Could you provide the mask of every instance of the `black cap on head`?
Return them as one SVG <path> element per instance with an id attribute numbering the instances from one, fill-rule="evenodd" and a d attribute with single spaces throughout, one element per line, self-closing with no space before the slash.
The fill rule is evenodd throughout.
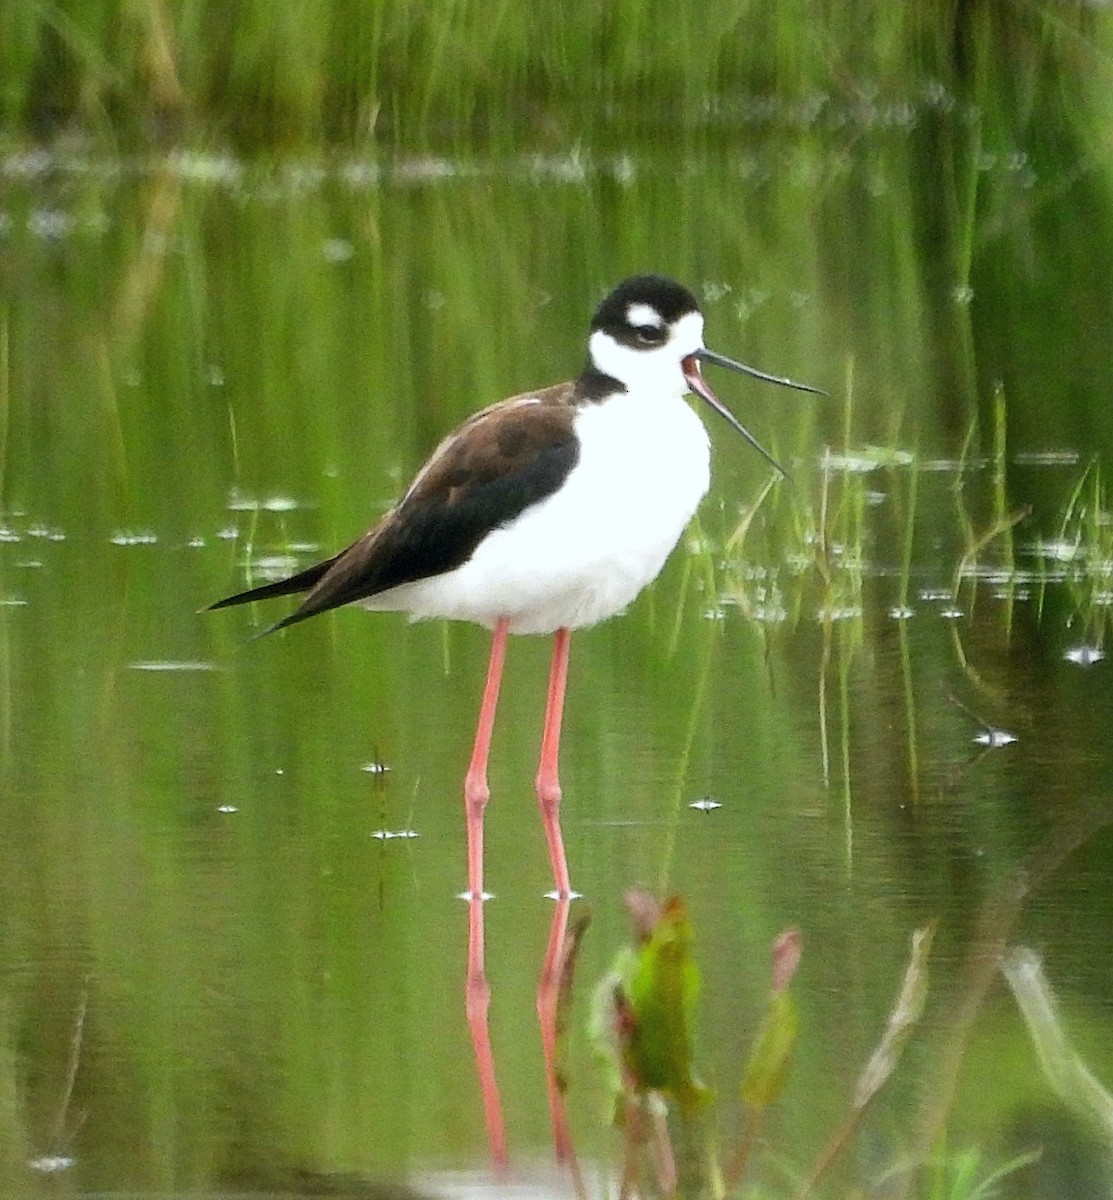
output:
<path id="1" fill-rule="evenodd" d="M 650 274 L 631 277 L 623 281 L 612 290 L 596 309 L 591 325 L 592 331 L 603 329 L 612 332 L 628 327 L 628 312 L 631 304 L 644 304 L 655 310 L 669 326 L 681 317 L 699 310 L 698 302 L 689 290 L 668 277 Z"/>

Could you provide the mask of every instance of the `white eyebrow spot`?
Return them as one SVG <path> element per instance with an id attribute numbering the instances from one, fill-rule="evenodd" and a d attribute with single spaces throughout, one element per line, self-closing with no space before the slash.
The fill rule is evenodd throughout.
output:
<path id="1" fill-rule="evenodd" d="M 655 328 L 661 328 L 665 323 L 661 315 L 650 305 L 639 302 L 629 304 L 626 314 L 626 322 L 631 327 L 649 326 Z"/>

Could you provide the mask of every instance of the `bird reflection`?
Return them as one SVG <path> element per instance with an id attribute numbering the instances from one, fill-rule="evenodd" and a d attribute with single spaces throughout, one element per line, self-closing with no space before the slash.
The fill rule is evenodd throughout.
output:
<path id="1" fill-rule="evenodd" d="M 538 982 L 537 1003 L 545 1077 L 555 1157 L 569 1172 L 577 1196 L 584 1192 L 564 1102 L 566 1083 L 560 1061 L 560 1052 L 570 1001 L 571 985 L 579 943 L 590 918 L 586 914 L 569 929 L 570 896 L 555 899 L 548 941 Z M 473 894 L 469 898 L 468 950 L 465 1005 L 484 1110 L 490 1154 L 496 1174 L 505 1175 L 510 1160 L 488 1024 L 491 990 L 485 972 L 484 901 Z"/>

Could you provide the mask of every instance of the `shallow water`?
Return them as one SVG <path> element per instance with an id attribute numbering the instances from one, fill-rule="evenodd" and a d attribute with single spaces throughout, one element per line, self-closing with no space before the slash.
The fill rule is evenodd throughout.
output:
<path id="1" fill-rule="evenodd" d="M 461 790 L 488 648 L 484 631 L 343 611 L 258 643 L 248 639 L 283 606 L 199 615 L 215 598 L 345 545 L 387 507 L 443 432 L 482 403 L 578 370 L 587 315 L 605 287 L 634 270 L 665 269 L 705 299 L 710 346 L 831 391 L 825 402 L 725 379 L 719 392 L 791 471 L 792 483 L 771 483 L 762 460 L 716 425 L 713 493 L 659 582 L 620 619 L 574 637 L 562 769 L 567 857 L 593 923 L 583 939 L 568 1047 L 566 1106 L 580 1160 L 613 1175 L 620 1150 L 584 1029 L 590 991 L 630 935 L 621 897 L 634 884 L 687 898 L 703 980 L 696 1063 L 715 1093 L 724 1158 L 740 1121 L 737 1084 L 766 999 L 770 942 L 787 925 L 803 931 L 798 1055 L 754 1169 L 773 1195 L 806 1173 L 837 1126 L 896 995 L 914 928 L 936 922 L 923 1025 L 834 1176 L 867 1185 L 920 1151 L 977 1147 L 983 1172 L 1037 1145 L 1084 1169 L 1093 1119 L 1054 1095 L 994 962 L 1006 945 L 1037 948 L 1075 1045 L 1099 1080 L 1113 1081 L 1110 690 L 1103 650 L 1113 546 L 1099 467 L 1108 450 L 1109 337 L 1089 314 L 1107 286 L 1078 259 L 1108 253 L 1110 231 L 1052 221 L 1064 164 L 981 160 L 977 185 L 995 200 L 968 274 L 958 274 L 933 169 L 948 142 L 938 116 L 909 123 L 864 135 L 752 133 L 732 147 L 506 160 L 329 160 L 260 166 L 198 156 L 121 163 L 43 156 L 0 163 L 4 301 L 0 324 L 4 387 L 0 572 L 0 814 L 0 1163 L 13 1190 L 294 1190 L 326 1177 L 411 1178 L 430 1189 L 488 1177 L 489 1146 L 463 1001 L 468 938 Z M 552 1142 L 534 999 L 554 909 L 532 784 L 549 651 L 544 639 L 513 641 L 493 749 L 484 912 L 491 1039 L 512 1163 L 552 1193 Z"/>

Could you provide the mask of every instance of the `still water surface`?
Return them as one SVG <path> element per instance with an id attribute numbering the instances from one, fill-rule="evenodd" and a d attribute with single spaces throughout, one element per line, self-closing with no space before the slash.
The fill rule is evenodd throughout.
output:
<path id="1" fill-rule="evenodd" d="M 26 156 L 2 163 L 0 654 L 0 1161 L 10 1194 L 79 1190 L 293 1189 L 323 1176 L 483 1180 L 490 1149 L 463 1000 L 468 937 L 461 789 L 488 647 L 484 631 L 344 611 L 257 643 L 249 635 L 284 609 L 197 614 L 219 596 L 343 546 L 386 508 L 442 434 L 482 403 L 577 371 L 588 313 L 607 286 L 636 270 L 667 270 L 699 291 L 712 347 L 830 390 L 822 401 L 724 379 L 719 392 L 793 473 L 785 484 L 723 426 L 716 427 L 713 495 L 659 582 L 625 617 L 574 638 L 563 764 L 565 839 L 580 911 L 590 909 L 566 1051 L 567 1109 L 580 1160 L 615 1171 L 619 1149 L 585 1031 L 589 992 L 630 934 L 621 897 L 634 884 L 687 898 L 703 980 L 696 1061 L 717 1099 L 723 1157 L 739 1125 L 738 1080 L 767 995 L 769 944 L 788 925 L 803 931 L 798 1055 L 753 1170 L 771 1194 L 789 1194 L 840 1122 L 898 989 L 914 928 L 936 922 L 927 1012 L 904 1058 L 831 1180 L 869 1185 L 913 1159 L 977 1148 L 982 1173 L 1034 1147 L 1046 1155 L 1013 1180 L 1100 1163 L 1101 1125 L 1054 1094 L 994 962 L 1006 946 L 1034 947 L 1057 994 L 1068 1034 L 1097 1078 L 1113 1086 L 1111 691 L 1102 655 L 1113 545 L 1099 466 L 1108 452 L 1113 346 L 1101 321 L 1113 228 L 1072 230 L 1058 163 L 1030 163 L 1016 147 L 970 148 L 967 127 L 927 113 L 851 136 L 761 133 L 739 146 L 490 159 L 327 160 L 262 166 L 188 155 L 141 163 Z M 551 1179 L 552 1139 L 534 999 L 553 916 L 547 858 L 532 791 L 549 648 L 544 639 L 513 641 L 494 744 L 487 829 L 486 961 L 491 1038 L 512 1164 Z"/>

